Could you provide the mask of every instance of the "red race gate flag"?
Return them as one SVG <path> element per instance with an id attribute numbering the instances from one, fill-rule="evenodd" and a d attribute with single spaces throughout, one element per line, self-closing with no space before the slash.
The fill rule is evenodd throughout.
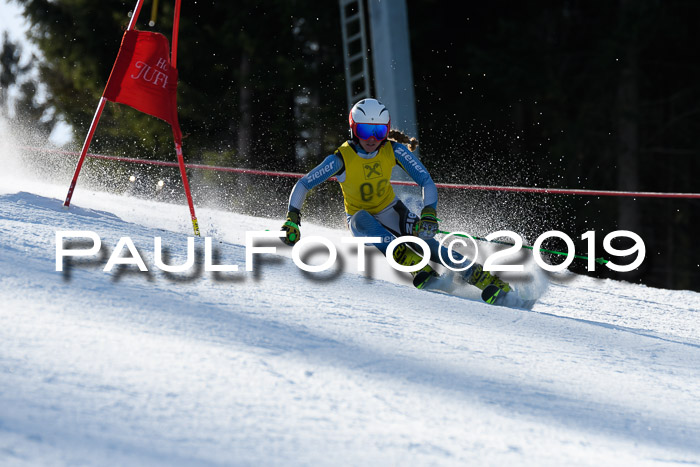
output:
<path id="1" fill-rule="evenodd" d="M 130 30 L 125 32 L 119 52 L 102 97 L 110 101 L 127 105 L 140 111 L 168 122 L 172 127 L 177 140 L 181 135 L 177 113 L 177 69 L 171 65 L 168 40 L 163 34 L 146 31 Z"/>
<path id="2" fill-rule="evenodd" d="M 173 25 L 173 45 L 172 56 L 170 60 L 168 40 L 162 34 L 133 30 L 143 4 L 143 0 L 137 0 L 137 4 L 122 41 L 118 55 L 92 121 L 79 158 L 63 207 L 68 209 L 85 158 L 107 100 L 128 105 L 142 112 L 166 121 L 170 124 L 173 132 L 177 159 L 190 212 L 195 235 L 200 235 L 189 185 L 182 150 L 182 135 L 177 116 L 177 81 L 176 56 L 181 0 L 175 0 L 175 9 Z"/>

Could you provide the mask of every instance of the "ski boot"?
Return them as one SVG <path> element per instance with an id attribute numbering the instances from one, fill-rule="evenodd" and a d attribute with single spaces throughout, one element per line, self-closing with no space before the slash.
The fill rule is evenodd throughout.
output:
<path id="1" fill-rule="evenodd" d="M 476 287 L 482 291 L 481 297 L 483 301 L 489 304 L 494 304 L 499 297 L 503 297 L 512 290 L 509 284 L 506 282 L 484 270 L 482 265 L 476 264 L 471 269 L 471 274 L 465 275 L 464 278 L 466 282 Z"/>
<path id="2" fill-rule="evenodd" d="M 404 243 L 397 246 L 394 250 L 393 255 L 394 260 L 399 264 L 405 266 L 411 266 L 420 263 L 423 259 L 423 257 L 414 251 Z M 410 273 L 413 277 L 413 284 L 416 288 L 421 289 L 432 279 L 438 276 L 438 274 L 429 264 L 419 270 Z"/>

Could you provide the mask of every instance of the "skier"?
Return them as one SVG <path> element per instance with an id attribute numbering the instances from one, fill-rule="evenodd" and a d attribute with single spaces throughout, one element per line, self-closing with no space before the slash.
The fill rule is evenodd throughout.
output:
<path id="1" fill-rule="evenodd" d="M 351 139 L 342 144 L 336 151 L 296 183 L 290 195 L 286 220 L 282 227 L 286 235 L 282 240 L 289 245 L 294 245 L 300 238 L 301 215 L 300 211 L 308 191 L 335 175 L 341 186 L 348 225 L 354 237 L 380 237 L 382 241 L 373 245 L 385 255 L 389 243 L 399 236 L 416 236 L 426 241 L 431 251 L 431 261 L 440 263 L 439 249 L 443 247 L 442 258 L 448 258 L 447 251 L 434 237 L 438 230 L 438 219 L 436 213 L 438 198 L 437 189 L 426 168 L 411 152 L 417 145 L 417 139 L 408 137 L 399 131 L 390 129 L 390 115 L 388 109 L 376 99 L 368 98 L 355 103 L 350 112 L 349 119 Z M 398 163 L 422 189 L 423 207 L 420 217 L 410 211 L 395 194 L 390 183 L 392 169 Z M 509 284 L 484 270 L 482 265 L 476 263 L 463 273 L 464 280 L 482 290 L 491 285 L 498 287 L 500 294 L 511 291 Z M 406 266 L 418 264 L 424 258 L 405 243 L 401 243 L 394 249 L 393 258 L 399 264 Z M 429 264 L 412 274 L 414 287 L 424 288 L 437 273 Z M 464 258 L 456 252 L 452 253 L 458 263 Z M 412 146 L 410 151 L 404 144 Z"/>

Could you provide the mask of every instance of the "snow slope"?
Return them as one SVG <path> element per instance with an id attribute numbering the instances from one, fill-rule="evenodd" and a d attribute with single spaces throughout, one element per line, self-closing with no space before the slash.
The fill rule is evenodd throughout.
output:
<path id="1" fill-rule="evenodd" d="M 289 250 L 277 241 L 266 242 L 278 252 L 257 257 L 254 272 L 245 272 L 244 232 L 278 228 L 278 222 L 208 209 L 197 210 L 203 234 L 213 237 L 219 263 L 239 265 L 239 272 L 212 273 L 202 270 L 204 239 L 196 239 L 198 266 L 188 273 L 164 273 L 153 266 L 153 237 L 161 236 L 171 264 L 184 264 L 189 230 L 188 208 L 78 189 L 69 212 L 60 207 L 68 183 L 58 186 L 10 176 L 0 182 L 0 465 L 698 465 L 700 454 L 700 293 L 664 290 L 567 274 L 555 275 L 540 302 L 529 312 L 487 305 L 466 299 L 415 290 L 376 256 L 369 257 L 369 274 L 356 273 L 351 264 L 336 272 L 304 273 L 292 263 Z M 94 230 L 104 243 L 99 257 L 73 260 L 62 273 L 55 270 L 55 237 L 58 230 Z M 131 266 L 102 271 L 120 237 L 130 236 L 150 270 L 146 274 Z M 336 242 L 347 233 L 304 224 L 304 235 L 322 235 Z"/>

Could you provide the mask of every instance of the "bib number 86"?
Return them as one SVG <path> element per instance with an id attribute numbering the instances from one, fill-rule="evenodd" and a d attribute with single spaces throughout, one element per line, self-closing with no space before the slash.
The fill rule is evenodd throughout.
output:
<path id="1" fill-rule="evenodd" d="M 386 192 L 389 181 L 385 180 L 380 180 L 376 186 L 376 192 L 375 189 L 375 185 L 368 183 L 364 183 L 359 187 L 360 189 L 361 199 L 365 202 L 370 202 L 376 195 L 380 198 L 383 197 Z"/>

